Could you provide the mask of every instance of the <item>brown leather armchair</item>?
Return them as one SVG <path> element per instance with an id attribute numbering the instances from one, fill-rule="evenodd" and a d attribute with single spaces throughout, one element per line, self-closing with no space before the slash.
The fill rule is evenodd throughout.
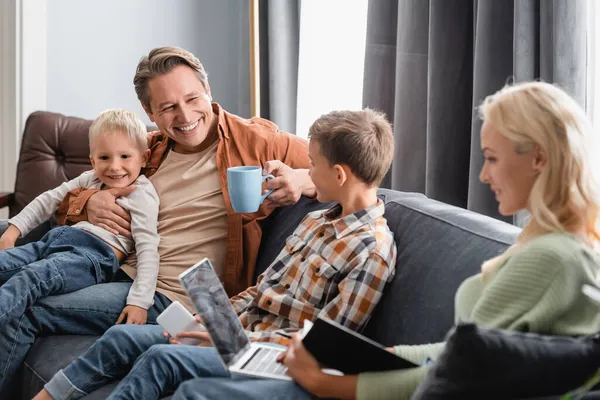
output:
<path id="1" fill-rule="evenodd" d="M 38 195 L 59 185 L 63 182 L 72 179 L 87 170 L 91 169 L 89 158 L 88 131 L 92 121 L 74 117 L 68 117 L 55 113 L 38 111 L 31 114 L 27 120 L 23 135 L 16 176 L 14 193 L 0 193 L 0 208 L 9 207 L 9 216 L 14 216 L 27 204 Z"/>

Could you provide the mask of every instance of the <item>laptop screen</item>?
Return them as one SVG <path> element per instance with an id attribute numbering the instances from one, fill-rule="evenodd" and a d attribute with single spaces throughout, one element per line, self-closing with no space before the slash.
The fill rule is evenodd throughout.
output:
<path id="1" fill-rule="evenodd" d="M 181 282 L 192 300 L 204 325 L 208 332 L 215 347 L 228 367 L 236 361 L 236 355 L 242 355 L 242 350 L 250 346 L 250 342 L 239 319 L 232 307 L 229 299 L 217 275 L 208 259 L 203 259 L 181 278 Z"/>

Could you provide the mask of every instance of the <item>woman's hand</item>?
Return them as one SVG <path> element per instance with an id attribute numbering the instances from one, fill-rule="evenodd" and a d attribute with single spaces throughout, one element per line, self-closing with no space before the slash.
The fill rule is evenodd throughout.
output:
<path id="1" fill-rule="evenodd" d="M 288 369 L 287 374 L 291 376 L 299 385 L 309 392 L 319 397 L 349 399 L 355 399 L 356 393 L 357 375 L 339 376 L 330 375 L 323 372 L 316 359 L 307 351 L 302 342 L 302 338 L 300 334 L 294 334 L 292 341 L 285 352 L 279 355 L 278 361 L 283 363 Z"/>

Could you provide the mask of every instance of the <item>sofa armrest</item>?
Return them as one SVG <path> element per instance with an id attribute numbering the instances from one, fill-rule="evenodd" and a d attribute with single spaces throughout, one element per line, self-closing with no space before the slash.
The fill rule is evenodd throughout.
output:
<path id="1" fill-rule="evenodd" d="M 0 192 L 0 209 L 7 207 L 12 203 L 14 197 L 14 193 L 2 192 Z"/>

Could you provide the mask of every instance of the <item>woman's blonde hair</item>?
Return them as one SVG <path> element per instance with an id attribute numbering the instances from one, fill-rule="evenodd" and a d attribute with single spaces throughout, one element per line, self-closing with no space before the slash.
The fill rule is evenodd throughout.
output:
<path id="1" fill-rule="evenodd" d="M 479 109 L 481 118 L 493 126 L 495 130 L 512 142 L 517 153 L 526 153 L 537 148 L 545 155 L 546 162 L 532 188 L 529 197 L 529 206 L 531 217 L 519 237 L 517 245 L 521 245 L 541 235 L 556 232 L 582 232 L 591 244 L 598 245 L 600 238 L 598 222 L 600 201 L 595 170 L 592 165 L 590 155 L 594 147 L 593 128 L 585 112 L 576 101 L 555 85 L 542 82 L 528 82 L 507 86 L 485 99 Z"/>

